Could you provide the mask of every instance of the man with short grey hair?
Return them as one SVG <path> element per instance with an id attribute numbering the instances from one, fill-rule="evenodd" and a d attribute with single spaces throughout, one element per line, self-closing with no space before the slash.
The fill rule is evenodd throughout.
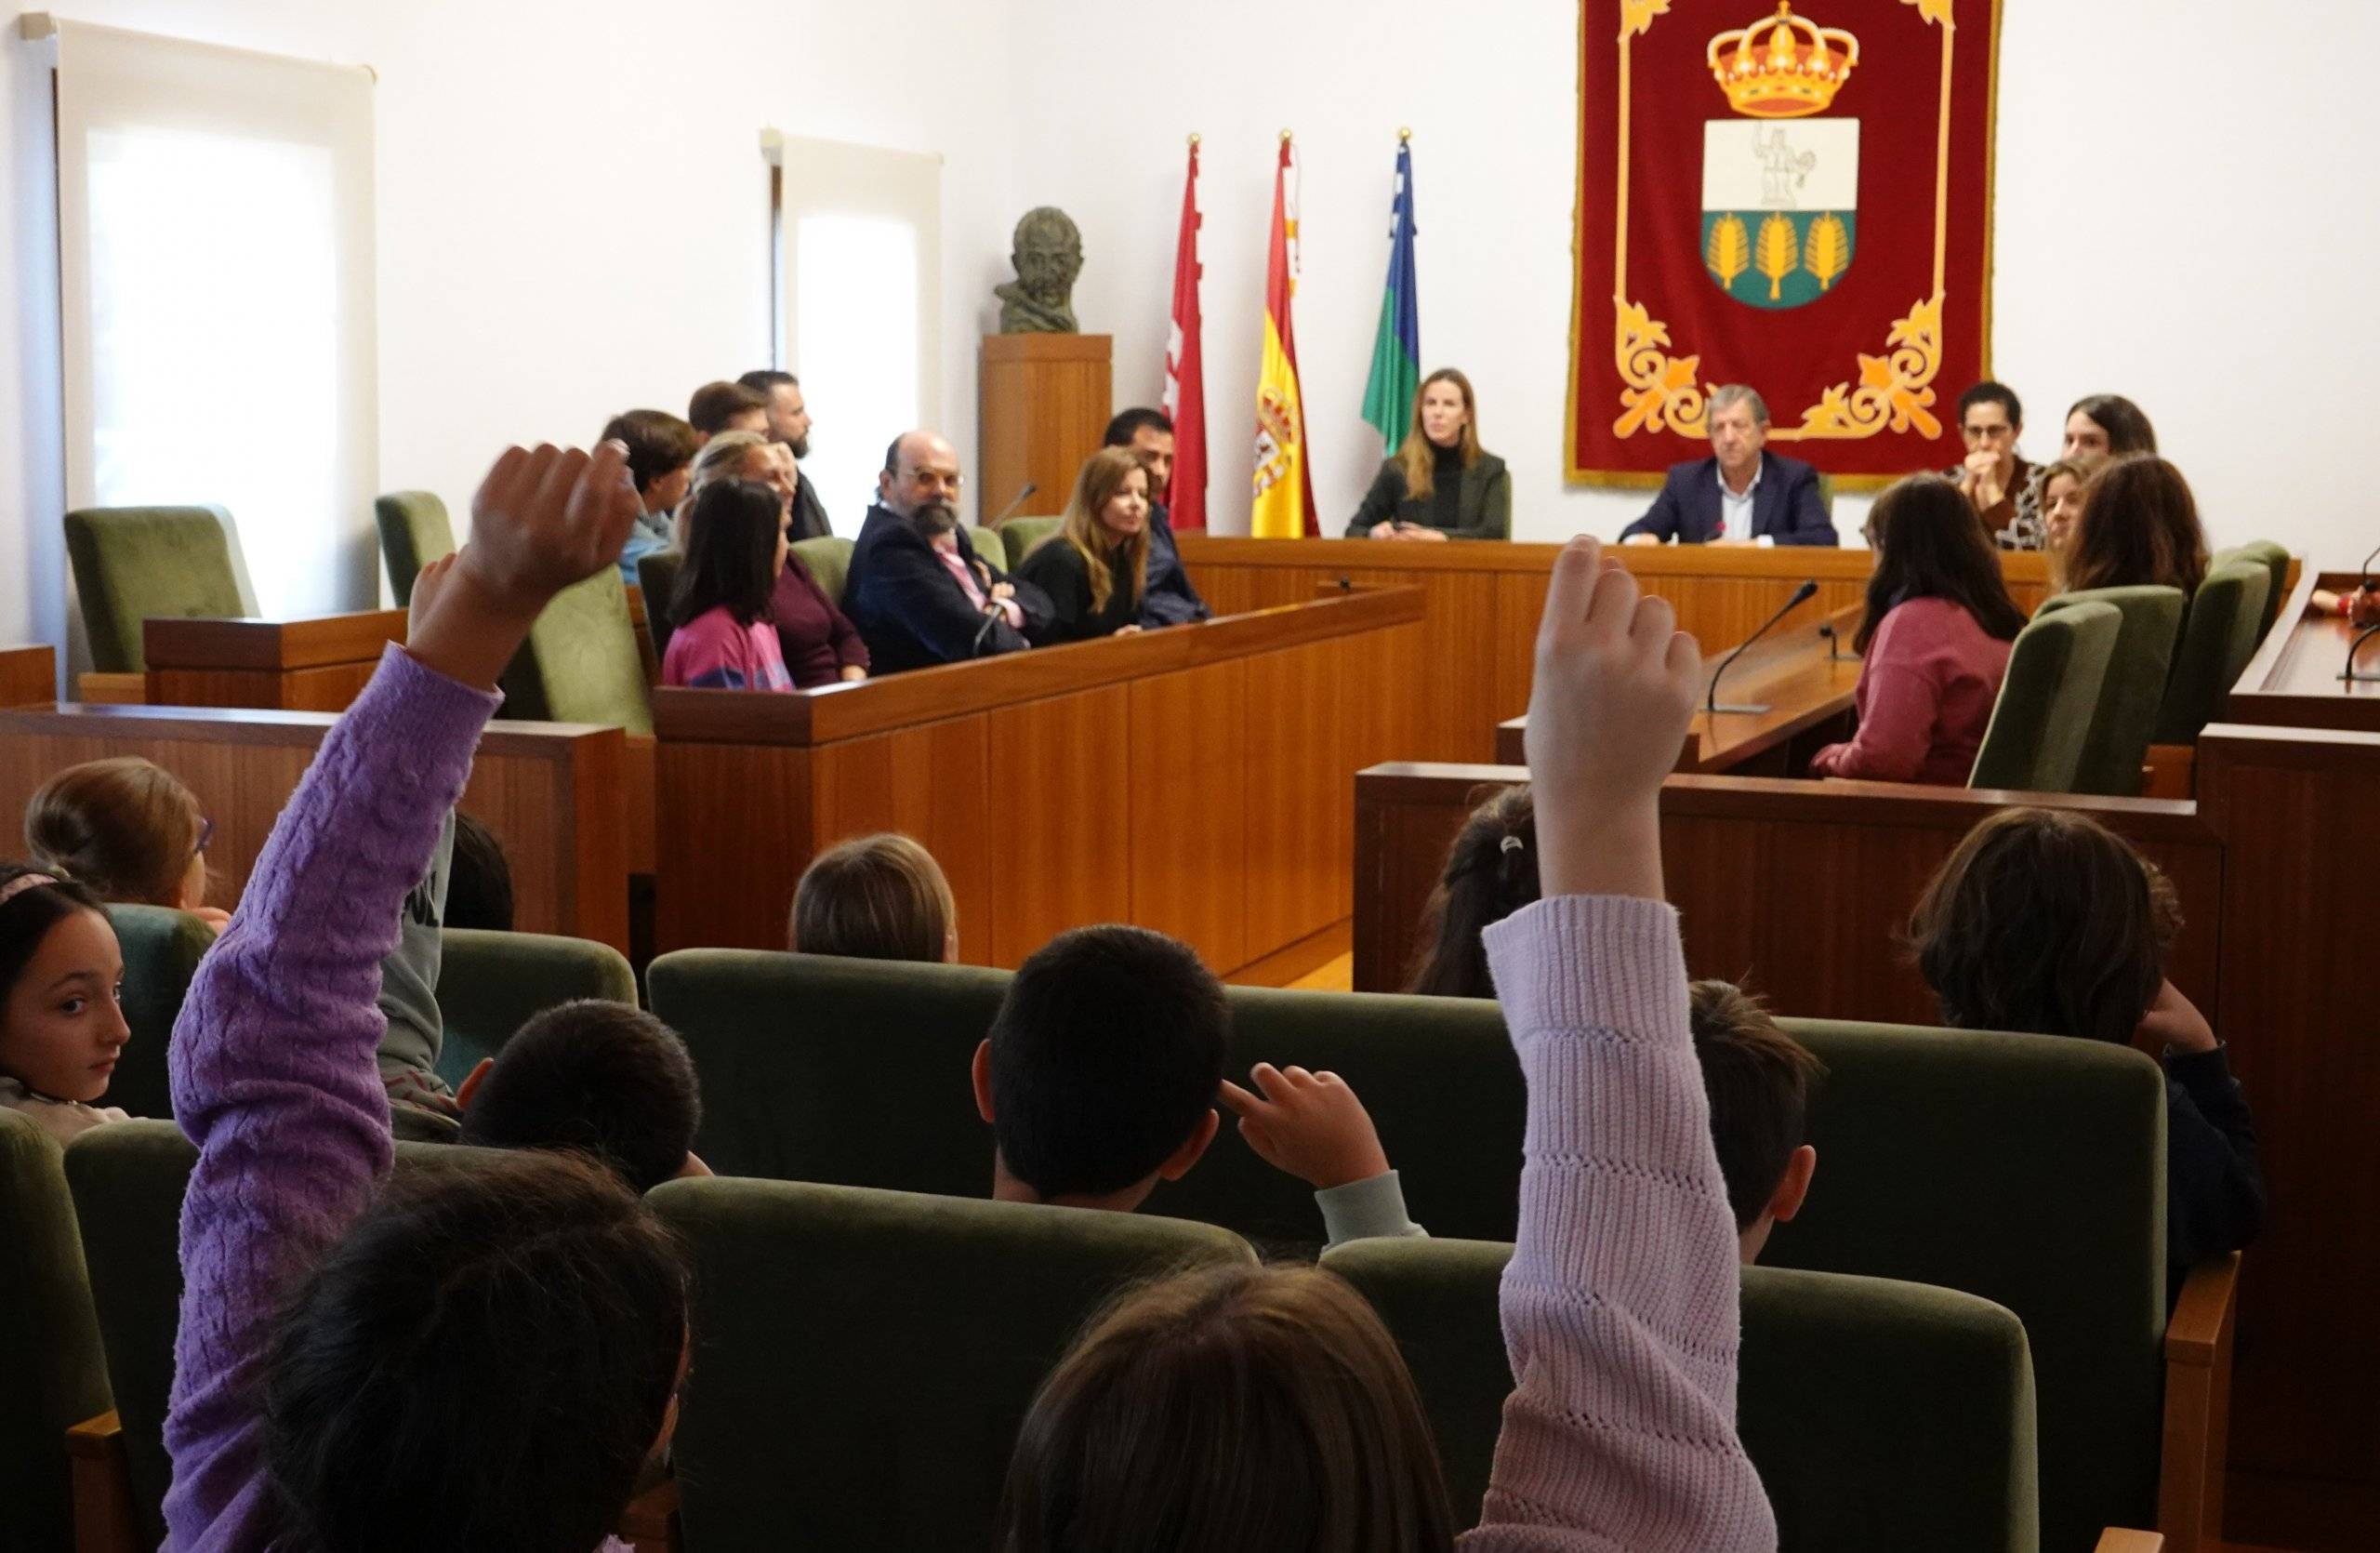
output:
<path id="1" fill-rule="evenodd" d="M 1674 465 L 1649 511 L 1621 533 L 1628 544 L 1673 542 L 1747 546 L 1798 545 L 1834 546 L 1839 542 L 1820 495 L 1817 471 L 1808 464 L 1765 450 L 1770 418 L 1763 398 L 1748 385 L 1731 384 L 1713 389 L 1707 404 L 1706 423 L 1714 456 Z"/>

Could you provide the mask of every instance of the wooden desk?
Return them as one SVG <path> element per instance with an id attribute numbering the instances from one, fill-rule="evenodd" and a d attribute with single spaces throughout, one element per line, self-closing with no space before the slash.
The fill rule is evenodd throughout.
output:
<path id="1" fill-rule="evenodd" d="M 216 829 L 208 853 L 212 902 L 228 907 L 236 899 L 278 815 L 336 716 L 320 712 L 160 707 L 100 707 L 55 703 L 0 710 L 0 814 L 13 827 L 40 783 L 66 766 L 108 756 L 142 755 L 173 772 L 195 790 Z M 575 724 L 496 722 L 483 734 L 461 807 L 496 832 L 509 858 L 519 929 L 587 937 L 628 949 L 623 731 Z"/>
<path id="2" fill-rule="evenodd" d="M 1316 587 L 1345 579 L 1360 585 L 1419 587 L 1427 600 L 1424 628 L 1411 660 L 1383 661 L 1378 671 L 1414 674 L 1418 742 L 1399 754 L 1431 761 L 1483 761 L 1494 758 L 1493 725 L 1526 710 L 1534 636 L 1557 545 L 1459 541 L 1440 544 L 1360 540 L 1225 538 L 1185 530 L 1176 538 L 1197 587 L 1218 614 L 1273 606 L 1313 597 Z M 1812 621 L 1861 601 L 1871 560 L 1866 550 L 1801 547 L 1614 546 L 1612 550 L 1651 592 L 1671 600 L 1685 629 L 1715 654 L 1742 641 L 1789 598 L 1802 579 L 1817 579 L 1820 592 L 1806 609 Z M 2029 613 L 2047 591 L 2043 556 L 2027 551 L 2001 557 L 2012 596 Z"/>
<path id="3" fill-rule="evenodd" d="M 1781 626 L 1727 668 L 1720 685 L 1722 704 L 1765 705 L 1764 712 L 1696 713 L 1677 769 L 1683 774 L 1798 776 L 1806 773 L 1809 756 L 1825 744 L 1849 738 L 1860 660 L 1848 650 L 1865 607 L 1856 604 L 1797 627 Z M 1514 717 L 1497 725 L 1496 758 L 1501 764 L 1525 765 L 1526 717 Z M 1705 657 L 1703 687 L 1724 663 L 1725 652 Z M 1831 641 L 1821 633 L 1827 625 L 1838 633 Z"/>
<path id="4" fill-rule="evenodd" d="M 2360 585 L 2360 574 L 2334 572 L 2302 576 L 2291 598 L 2284 603 L 2273 628 L 2228 695 L 2223 717 L 2230 723 L 2380 733 L 2380 681 L 2341 681 L 2348 647 L 2360 631 L 2338 616 L 2307 617 L 2307 605 L 2316 587 L 2344 592 Z M 2380 675 L 2380 639 L 2373 640 L 2358 657 L 2359 669 Z"/>
<path id="5" fill-rule="evenodd" d="M 335 712 L 345 710 L 369 679 L 388 643 L 405 641 L 406 612 L 390 609 L 289 621 L 223 618 L 151 617 L 142 626 L 148 703 L 158 706 L 244 708 Z"/>
<path id="6" fill-rule="evenodd" d="M 940 861 L 958 897 L 962 958 L 1013 966 L 1063 928 L 1101 922 L 1131 922 L 1182 936 L 1220 974 L 1285 981 L 1342 952 L 1351 896 L 1353 773 L 1411 742 L 1405 698 L 1372 666 L 1409 649 L 1421 628 L 1419 592 L 1366 592 L 1124 638 L 1064 646 L 783 696 L 662 688 L 654 696 L 659 790 L 658 946 L 783 948 L 791 893 L 810 858 L 853 834 L 894 829 L 919 838 Z"/>
<path id="7" fill-rule="evenodd" d="M 55 651 L 47 645 L 0 648 L 0 707 L 51 702 L 57 692 Z"/>

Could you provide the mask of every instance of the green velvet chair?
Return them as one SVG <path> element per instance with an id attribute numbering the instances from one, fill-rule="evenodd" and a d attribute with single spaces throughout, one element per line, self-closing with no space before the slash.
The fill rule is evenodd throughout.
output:
<path id="1" fill-rule="evenodd" d="M 1924 1548 L 1929 1553 L 2035 1553 L 2040 1544 L 2033 1383 L 2024 1327 L 2007 1309 L 1966 1294 L 1886 1280 L 1753 1267 L 1742 1272 L 1739 1430 L 1778 1516 L 1780 1552 Z M 1347 1278 L 1372 1303 L 1398 1340 L 1435 1427 L 1461 1525 L 1474 1523 L 1489 1477 L 1503 1402 L 1513 1385 L 1499 1320 L 1499 1286 L 1512 1246 L 1477 1241 L 1355 1241 L 1325 1254 L 1323 1265 Z"/>
<path id="2" fill-rule="evenodd" d="M 0 1372 L 8 1377 L 0 1416 L 0 1553 L 66 1553 L 76 1546 L 65 1430 L 109 1412 L 112 1402 L 60 1148 L 46 1132 L 20 1112 L 0 1108 Z"/>
<path id="3" fill-rule="evenodd" d="M 650 735 L 653 730 L 648 684 L 627 602 L 625 579 L 616 566 L 607 566 L 594 576 L 563 591 L 548 604 L 504 678 L 508 717 L 623 727 L 632 734 Z"/>
<path id="4" fill-rule="evenodd" d="M 123 1009 L 130 1033 L 103 1102 L 138 1117 L 164 1119 L 172 1115 L 167 1067 L 169 1039 L 200 958 L 211 948 L 218 935 L 206 923 L 177 909 L 142 906 L 109 906 L 106 910 L 117 936 L 125 965 Z"/>
<path id="5" fill-rule="evenodd" d="M 1000 531 L 965 524 L 965 532 L 977 557 L 1000 572 L 1010 571 L 1021 556 L 1012 556 Z"/>
<path id="6" fill-rule="evenodd" d="M 496 1055 L 527 1019 L 544 1010 L 573 1000 L 596 999 L 638 1006 L 637 984 L 629 962 L 611 946 L 559 936 L 447 928 L 443 931 L 441 969 L 436 991 L 443 1028 L 438 1072 L 457 1086 L 480 1059 Z"/>
<path id="7" fill-rule="evenodd" d="M 646 552 L 636 560 L 640 588 L 644 599 L 647 623 L 657 659 L 665 657 L 675 623 L 671 614 L 671 604 L 682 558 L 678 551 L 666 548 Z"/>
<path id="8" fill-rule="evenodd" d="M 1248 1245 L 1223 1230 L 1155 1217 L 785 1183 L 720 1179 L 666 1182 L 649 1199 L 694 1254 L 693 1354 L 674 1450 L 686 1545 L 702 1552 L 986 1547 L 1017 1427 L 1040 1383 L 1087 1319 L 1125 1284 L 1185 1266 L 1254 1261 Z"/>
<path id="9" fill-rule="evenodd" d="M 453 553 L 456 548 L 448 511 L 442 498 L 428 491 L 403 491 L 381 494 L 375 501 L 376 523 L 396 606 L 408 607 L 416 579 L 424 565 Z"/>
<path id="10" fill-rule="evenodd" d="M 2289 595 L 2291 554 L 2282 544 L 2268 539 L 2256 539 L 2215 552 L 2209 562 L 2211 572 L 2236 561 L 2248 561 L 2266 567 L 2270 580 L 2255 634 L 2259 644 L 2269 632 Z"/>
<path id="11" fill-rule="evenodd" d="M 2202 729 L 2219 715 L 2231 687 L 2239 681 L 2259 641 L 2265 605 L 2272 586 L 2272 571 L 2259 560 L 2240 559 L 2211 569 L 2193 597 L 2155 723 L 2154 742 L 2161 744 L 2194 744 Z"/>
<path id="12" fill-rule="evenodd" d="M 853 539 L 830 535 L 796 542 L 792 549 L 802 560 L 823 591 L 840 606 L 845 591 L 855 544 Z"/>
<path id="13" fill-rule="evenodd" d="M 999 526 L 999 533 L 1011 558 L 1010 569 L 1022 564 L 1026 557 L 1041 544 L 1060 532 L 1065 520 L 1061 516 L 1023 516 L 1010 519 Z"/>
<path id="14" fill-rule="evenodd" d="M 2056 595 L 2044 602 L 2035 616 L 2036 624 L 2095 603 L 2117 608 L 2121 622 L 2071 785 L 2056 790 L 2108 796 L 2138 796 L 2149 746 L 2154 739 L 2159 707 L 2170 674 L 2187 603 L 2179 590 L 2154 585 L 2091 590 Z"/>
<path id="15" fill-rule="evenodd" d="M 144 671 L 143 624 L 150 617 L 244 617 L 257 614 L 231 517 L 224 509 L 209 506 L 82 509 L 64 515 L 66 545 L 96 672 L 134 673 Z"/>
<path id="16" fill-rule="evenodd" d="M 2006 671 L 1968 784 L 1970 788 L 2056 792 L 2074 790 L 2123 617 L 2112 604 L 2096 604 L 2067 608 L 2034 619 L 2019 632 L 2009 656 Z M 2144 722 L 2141 755 L 2147 752 Z"/>

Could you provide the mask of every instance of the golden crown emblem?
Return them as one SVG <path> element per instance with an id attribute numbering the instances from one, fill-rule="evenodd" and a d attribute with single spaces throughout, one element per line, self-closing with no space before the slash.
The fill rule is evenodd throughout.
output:
<path id="1" fill-rule="evenodd" d="M 1790 3 L 1780 0 L 1776 14 L 1739 30 L 1719 33 L 1708 45 L 1707 60 L 1716 80 L 1739 113 L 1759 118 L 1787 118 L 1817 113 L 1828 108 L 1858 62 L 1858 45 L 1856 36 L 1840 29 L 1823 28 L 1792 13 Z"/>

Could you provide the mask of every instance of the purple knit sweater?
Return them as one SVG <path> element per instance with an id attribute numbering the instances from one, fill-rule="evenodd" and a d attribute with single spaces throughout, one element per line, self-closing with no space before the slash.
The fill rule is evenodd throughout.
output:
<path id="1" fill-rule="evenodd" d="M 379 961 L 396 945 L 403 903 L 426 869 L 445 813 L 461 795 L 480 733 L 500 698 L 442 677 L 391 645 L 369 685 L 331 732 L 274 828 L 229 929 L 200 964 L 174 1032 L 169 1056 L 175 1113 L 201 1153 L 185 1198 L 181 1226 L 182 1295 L 165 1442 L 174 1468 L 165 1504 L 168 1549 L 256 1553 L 271 1546 L 276 1527 L 264 1458 L 263 1373 L 275 1320 L 295 1287 L 363 1212 L 392 1161 L 389 1104 L 377 1069 Z"/>
<path id="2" fill-rule="evenodd" d="M 1689 1035 L 1686 975 L 1673 910 L 1660 901 L 1571 896 L 1544 900 L 1488 929 L 1484 938 L 1499 996 L 1527 1081 L 1528 1105 L 1517 1244 L 1501 1286 L 1502 1321 L 1516 1389 L 1507 1401 L 1482 1524 L 1461 1540 L 1464 1549 L 1558 1549 L 1584 1553 L 1771 1553 L 1778 1541 L 1772 1512 L 1735 1429 L 1739 1279 L 1738 1238 L 1710 1136 L 1707 1104 Z"/>

